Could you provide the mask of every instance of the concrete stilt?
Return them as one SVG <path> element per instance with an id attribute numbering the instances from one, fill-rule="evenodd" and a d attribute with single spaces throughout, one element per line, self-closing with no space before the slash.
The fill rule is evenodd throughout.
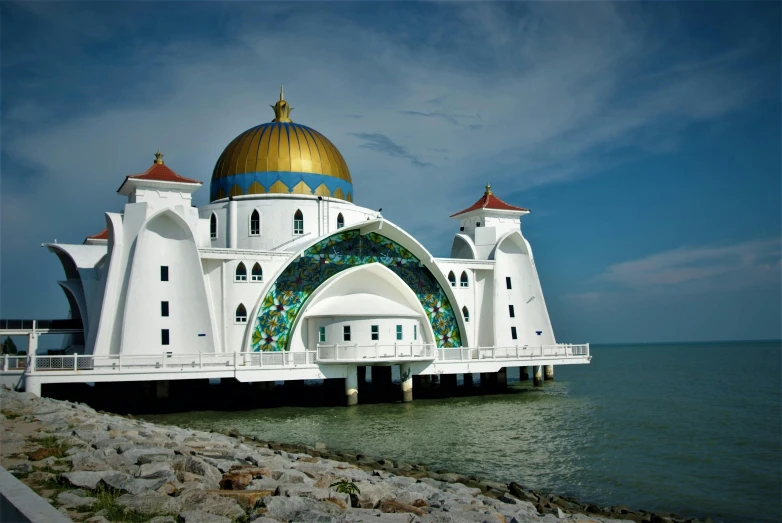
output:
<path id="1" fill-rule="evenodd" d="M 527 381 L 529 380 L 528 367 L 526 366 L 521 366 L 523 367 L 519 367 L 519 375 L 520 373 L 519 380 L 522 381 Z"/>
<path id="2" fill-rule="evenodd" d="M 468 389 L 472 389 L 474 385 L 474 375 L 471 373 L 467 373 L 463 374 L 463 386 Z"/>
<path id="3" fill-rule="evenodd" d="M 347 365 L 347 375 L 345 379 L 345 386 L 346 402 L 347 406 L 358 405 L 358 374 L 356 365 Z"/>
<path id="4" fill-rule="evenodd" d="M 543 382 L 543 367 L 539 365 L 534 367 L 534 386 L 542 386 Z"/>
<path id="5" fill-rule="evenodd" d="M 554 380 L 554 366 L 552 365 L 546 365 L 544 371 L 544 377 L 546 381 L 553 380 Z"/>
<path id="6" fill-rule="evenodd" d="M 507 368 L 501 368 L 497 373 L 497 384 L 499 389 L 503 390 L 507 388 Z"/>
<path id="7" fill-rule="evenodd" d="M 41 383 L 39 378 L 33 375 L 26 375 L 24 384 L 25 388 L 25 392 L 31 393 L 41 398 Z"/>
<path id="8" fill-rule="evenodd" d="M 412 368 L 409 363 L 400 364 L 400 383 L 402 394 L 402 402 L 413 402 L 413 379 Z"/>

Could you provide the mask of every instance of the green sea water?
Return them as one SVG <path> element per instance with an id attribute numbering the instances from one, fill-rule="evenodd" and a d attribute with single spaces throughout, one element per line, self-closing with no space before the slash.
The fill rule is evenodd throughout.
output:
<path id="1" fill-rule="evenodd" d="M 343 407 L 282 407 L 239 412 L 199 412 L 146 416 L 152 420 L 202 429 L 236 427 L 243 433 L 274 441 L 310 444 L 325 442 L 332 450 L 355 450 L 371 456 L 395 459 L 505 481 L 515 481 L 533 489 L 572 494 L 582 500 L 603 505 L 625 505 L 631 508 L 709 517 L 724 521 L 782 522 L 782 344 L 778 342 L 733 342 L 723 343 L 592 346 L 592 364 L 556 367 L 556 380 L 536 389 L 528 382 L 511 383 L 514 393 L 508 394 Z"/>

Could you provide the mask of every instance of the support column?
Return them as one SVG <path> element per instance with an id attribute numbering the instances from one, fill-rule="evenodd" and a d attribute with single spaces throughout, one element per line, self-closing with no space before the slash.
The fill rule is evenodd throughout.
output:
<path id="1" fill-rule="evenodd" d="M 467 373 L 463 374 L 463 386 L 467 389 L 472 389 L 474 385 L 474 375 L 471 373 Z"/>
<path id="2" fill-rule="evenodd" d="M 546 365 L 544 371 L 544 377 L 546 381 L 553 380 L 554 380 L 554 366 L 552 365 Z"/>
<path id="3" fill-rule="evenodd" d="M 28 343 L 27 354 L 34 357 L 37 353 L 38 345 L 38 337 L 36 333 L 32 332 L 28 334 Z"/>
<path id="4" fill-rule="evenodd" d="M 497 377 L 498 387 L 502 390 L 507 389 L 507 368 L 503 367 L 497 373 Z"/>
<path id="5" fill-rule="evenodd" d="M 534 386 L 542 386 L 543 382 L 543 367 L 539 365 L 534 367 Z"/>
<path id="6" fill-rule="evenodd" d="M 526 366 L 521 366 L 523 367 L 519 367 L 519 375 L 520 373 L 519 380 L 522 381 L 527 381 L 529 380 L 528 367 Z"/>
<path id="7" fill-rule="evenodd" d="M 33 375 L 26 374 L 24 381 L 24 390 L 37 396 L 41 398 L 41 383 L 39 378 Z"/>
<path id="8" fill-rule="evenodd" d="M 347 406 L 358 405 L 358 380 L 357 365 L 347 365 L 347 375 L 345 379 L 345 384 L 346 402 Z"/>
<path id="9" fill-rule="evenodd" d="M 400 365 L 400 383 L 402 394 L 402 402 L 413 402 L 413 377 L 411 364 L 405 363 Z"/>

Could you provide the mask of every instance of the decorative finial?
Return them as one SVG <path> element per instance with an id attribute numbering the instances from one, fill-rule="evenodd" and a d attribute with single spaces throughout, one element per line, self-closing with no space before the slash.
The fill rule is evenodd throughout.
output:
<path id="1" fill-rule="evenodd" d="M 155 163 L 161 165 L 165 164 L 164 163 L 163 159 L 162 159 L 164 155 L 161 153 L 159 149 L 158 150 L 155 154 L 155 159 L 156 157 Z"/>
<path id="2" fill-rule="evenodd" d="M 488 182 L 485 188 L 485 196 L 489 196 L 493 194 L 489 183 Z"/>
<path id="3" fill-rule="evenodd" d="M 271 106 L 275 113 L 275 118 L 271 121 L 276 122 L 293 122 L 290 118 L 290 112 L 294 109 L 289 106 L 288 102 L 284 100 L 283 86 L 281 86 L 280 95 L 280 99 L 276 104 Z"/>

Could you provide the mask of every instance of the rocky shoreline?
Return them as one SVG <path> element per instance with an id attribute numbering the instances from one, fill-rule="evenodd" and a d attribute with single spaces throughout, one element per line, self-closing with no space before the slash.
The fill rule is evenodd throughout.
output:
<path id="1" fill-rule="evenodd" d="M 115 521 L 162 523 L 318 521 L 351 522 L 544 522 L 571 521 L 605 523 L 618 521 L 696 523 L 700 520 L 675 515 L 636 511 L 623 507 L 600 507 L 567 497 L 533 491 L 514 483 L 506 484 L 443 471 L 432 471 L 424 464 L 409 464 L 344 452 L 332 452 L 320 443 L 314 447 L 272 443 L 244 437 L 234 430 L 207 432 L 162 425 L 97 411 L 85 405 L 4 390 L 0 392 L 0 410 L 3 429 L 0 439 L 0 463 L 73 521 L 96 523 Z"/>

